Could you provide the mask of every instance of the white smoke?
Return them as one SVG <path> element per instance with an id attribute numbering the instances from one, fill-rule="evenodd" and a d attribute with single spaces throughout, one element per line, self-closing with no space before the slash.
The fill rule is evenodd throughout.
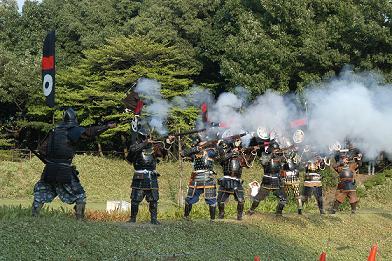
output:
<path id="1" fill-rule="evenodd" d="M 320 152 L 329 152 L 328 147 L 337 141 L 342 144 L 348 139 L 365 154 L 366 158 L 373 158 L 383 151 L 392 154 L 392 85 L 385 84 L 382 77 L 374 73 L 355 73 L 349 69 L 345 69 L 340 75 L 323 82 L 308 86 L 300 97 L 296 95 L 287 95 L 283 96 L 279 93 L 271 90 L 249 102 L 249 93 L 244 87 L 238 87 L 232 92 L 224 92 L 216 100 L 210 91 L 196 86 L 190 89 L 188 95 L 174 98 L 170 103 L 162 99 L 160 92 L 160 84 L 156 81 L 144 79 L 139 82 L 136 91 L 151 98 L 146 110 L 150 115 L 149 124 L 155 128 L 161 133 L 166 133 L 165 123 L 171 106 L 176 106 L 184 109 L 191 105 L 200 108 L 202 103 L 208 104 L 208 118 L 210 122 L 219 123 L 223 128 L 213 130 L 222 134 L 225 130 L 234 135 L 245 131 L 257 135 L 257 128 L 263 128 L 278 135 L 278 138 L 286 138 L 291 139 L 294 132 L 290 127 L 290 123 L 294 120 L 308 117 L 308 127 L 305 131 L 305 142 L 320 149 Z M 299 105 L 300 98 L 305 99 L 308 111 L 305 115 L 305 107 Z M 201 120 L 199 120 L 196 127 L 201 127 Z M 249 141 L 249 136 L 244 138 Z"/>
<path id="2" fill-rule="evenodd" d="M 248 102 L 248 92 L 243 88 L 237 88 L 233 93 L 227 92 L 223 93 L 214 101 L 210 92 L 199 88 L 193 88 L 192 96 L 184 97 L 188 104 L 198 106 L 205 100 L 209 103 L 209 120 L 225 126 L 231 133 L 236 134 L 246 131 L 254 134 L 260 127 L 276 133 L 282 137 L 291 138 L 294 130 L 290 128 L 290 122 L 307 116 L 309 125 L 306 131 L 305 141 L 319 149 L 327 154 L 329 146 L 337 141 L 342 144 L 348 139 L 369 158 L 374 158 L 382 151 L 392 153 L 392 116 L 392 86 L 384 84 L 381 76 L 373 73 L 367 73 L 357 74 L 346 68 L 339 76 L 308 87 L 301 96 L 305 98 L 309 112 L 306 116 L 304 106 L 298 106 L 300 97 L 295 95 L 282 95 L 274 91 L 268 91 L 263 95 L 257 97 L 252 103 Z M 205 98 L 201 93 L 208 94 Z"/>
<path id="3" fill-rule="evenodd" d="M 336 141 L 342 143 L 347 139 L 353 142 L 355 146 L 365 153 L 368 158 L 373 158 L 383 151 L 390 153 L 392 152 L 392 139 L 390 135 L 392 132 L 392 106 L 390 102 L 392 99 L 392 86 L 383 84 L 381 76 L 374 74 L 354 74 L 351 70 L 346 70 L 338 77 L 322 84 L 316 89 L 311 89 L 306 92 L 306 98 L 310 105 L 311 115 L 309 124 L 310 138 L 311 142 L 322 147 L 326 147 Z"/>
<path id="4" fill-rule="evenodd" d="M 162 97 L 161 90 L 161 84 L 155 80 L 142 78 L 138 82 L 135 91 L 141 95 L 145 104 L 143 111 L 147 112 L 147 116 L 146 120 L 150 128 L 155 130 L 161 135 L 167 134 L 167 130 L 166 123 L 169 111 L 170 111 L 170 106 L 169 102 Z"/>

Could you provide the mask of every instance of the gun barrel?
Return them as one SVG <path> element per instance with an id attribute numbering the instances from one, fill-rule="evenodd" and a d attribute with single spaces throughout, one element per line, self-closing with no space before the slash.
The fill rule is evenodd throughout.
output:
<path id="1" fill-rule="evenodd" d="M 231 140 L 238 139 L 242 137 L 247 135 L 247 133 L 242 133 L 240 134 L 231 136 L 223 138 L 225 140 Z"/>
<path id="2" fill-rule="evenodd" d="M 197 133 L 202 132 L 206 130 L 206 128 L 201 128 L 203 129 L 196 129 L 188 131 L 178 133 L 172 132 L 169 133 L 170 136 L 183 136 Z"/>

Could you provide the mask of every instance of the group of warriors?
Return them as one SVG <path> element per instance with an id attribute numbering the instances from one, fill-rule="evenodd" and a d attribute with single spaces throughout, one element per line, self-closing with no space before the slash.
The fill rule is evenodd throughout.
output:
<path id="1" fill-rule="evenodd" d="M 264 171 L 261 181 L 256 192 L 252 197 L 252 204 L 247 213 L 252 216 L 261 202 L 272 192 L 278 200 L 276 214 L 280 216 L 287 202 L 287 195 L 292 192 L 297 202 L 298 214 L 302 214 L 302 206 L 314 195 L 316 199 L 320 213 L 325 214 L 322 183 L 322 172 L 329 164 L 339 175 L 339 181 L 336 192 L 336 198 L 331 209 L 331 213 L 335 213 L 342 202 L 348 197 L 354 214 L 358 200 L 356 193 L 355 175 L 361 163 L 361 155 L 358 150 L 350 147 L 344 150 L 335 151 L 333 158 L 333 165 L 327 157 L 322 157 L 308 146 L 302 150 L 294 144 L 281 144 L 267 132 L 252 137 L 248 146 L 244 146 L 241 140 L 242 134 L 218 139 L 209 140 L 206 133 L 200 132 L 193 137 L 191 147 L 182 151 L 182 156 L 190 159 L 193 163 L 193 169 L 189 181 L 184 210 L 184 218 L 189 219 L 193 205 L 199 201 L 200 196 L 204 194 L 205 202 L 209 206 L 210 220 L 215 220 L 217 207 L 218 209 L 218 218 L 222 219 L 225 215 L 225 206 L 231 194 L 237 202 L 237 219 L 241 220 L 244 214 L 245 192 L 242 176 L 243 168 L 250 168 L 256 159 Z M 86 205 L 86 195 L 78 177 L 78 170 L 71 164 L 76 151 L 76 147 L 80 140 L 94 137 L 116 125 L 110 124 L 104 126 L 84 128 L 78 125 L 75 110 L 67 109 L 63 115 L 63 121 L 53 129 L 39 146 L 37 156 L 46 164 L 40 179 L 34 187 L 34 199 L 32 207 L 32 216 L 37 216 L 45 203 L 50 203 L 57 195 L 64 203 L 75 204 L 75 214 L 77 219 L 83 219 Z M 159 224 L 157 217 L 158 211 L 159 191 L 158 180 L 159 174 L 156 169 L 159 159 L 165 155 L 174 141 L 175 136 L 169 136 L 162 141 L 153 141 L 147 129 L 140 126 L 131 134 L 131 142 L 126 160 L 134 167 L 131 189 L 131 212 L 129 222 L 136 222 L 140 204 L 145 198 L 149 205 L 152 224 Z M 221 164 L 223 171 L 223 177 L 217 179 L 217 174 L 214 170 L 214 162 Z M 302 194 L 299 174 L 302 167 L 305 171 Z"/>

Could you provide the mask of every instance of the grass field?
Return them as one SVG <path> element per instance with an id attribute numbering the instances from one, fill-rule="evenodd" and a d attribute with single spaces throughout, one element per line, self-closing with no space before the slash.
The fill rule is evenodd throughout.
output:
<path id="1" fill-rule="evenodd" d="M 246 216 L 242 222 L 235 221 L 235 204 L 231 201 L 228 207 L 228 217 L 223 221 L 209 222 L 207 208 L 203 202 L 196 205 L 192 215 L 192 221 L 182 221 L 182 209 L 178 205 L 180 180 L 184 193 L 191 168 L 189 163 L 185 163 L 182 176 L 176 163 L 163 163 L 159 165 L 161 198 L 159 208 L 159 218 L 163 221 L 161 226 L 149 225 L 147 205 L 143 204 L 137 224 L 124 223 L 129 213 L 116 213 L 109 215 L 103 211 L 106 200 L 117 199 L 128 200 L 132 173 L 132 167 L 123 161 L 85 156 L 78 156 L 75 162 L 80 172 L 80 177 L 88 195 L 88 221 L 78 222 L 73 219 L 71 209 L 61 202 L 54 202 L 47 207 L 40 218 L 30 217 L 33 184 L 39 179 L 43 166 L 37 159 L 18 163 L 0 161 L 0 260 L 252 260 L 256 254 L 263 260 L 316 260 L 322 251 L 326 251 L 328 260 L 365 260 L 373 243 L 377 243 L 379 247 L 378 260 L 392 260 L 392 186 L 391 171 L 387 171 L 379 176 L 370 179 L 360 186 L 362 195 L 360 208 L 357 215 L 351 215 L 347 210 L 334 215 L 319 216 L 314 200 L 305 209 L 305 213 L 302 217 L 295 214 L 295 205 L 293 201 L 285 208 L 283 217 L 275 217 L 272 213 L 277 203 L 272 197 L 258 207 L 258 214 L 250 217 Z M 260 180 L 261 172 L 259 168 L 244 171 L 244 179 L 248 182 L 254 179 Z M 246 209 L 250 206 L 247 200 Z"/>

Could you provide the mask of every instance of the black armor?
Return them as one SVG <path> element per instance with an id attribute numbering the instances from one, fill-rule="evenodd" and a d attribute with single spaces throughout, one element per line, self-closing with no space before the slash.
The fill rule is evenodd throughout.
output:
<path id="1" fill-rule="evenodd" d="M 264 170 L 264 174 L 262 180 L 260 189 L 258 193 L 254 198 L 251 208 L 248 213 L 253 214 L 258 205 L 260 201 L 265 199 L 271 191 L 280 200 L 276 209 L 276 214 L 281 215 L 283 209 L 287 202 L 286 194 L 283 187 L 283 182 L 282 184 L 280 173 L 282 165 L 282 160 L 283 158 L 281 154 L 274 151 L 279 150 L 279 144 L 274 140 L 263 140 L 256 137 L 251 140 L 251 146 L 259 145 L 261 149 L 257 152 L 262 166 Z"/>
<path id="2" fill-rule="evenodd" d="M 235 200 L 238 202 L 237 209 L 237 219 L 241 220 L 242 218 L 244 202 L 244 189 L 242 185 L 243 181 L 241 180 L 242 170 L 241 161 L 239 151 L 240 147 L 232 148 L 235 144 L 226 144 L 225 148 L 220 146 L 219 151 L 219 160 L 222 167 L 224 176 L 220 178 L 218 182 L 220 186 L 218 192 L 217 200 L 218 204 L 219 214 L 219 218 L 224 218 L 224 214 L 225 204 L 230 195 L 234 195 Z"/>
<path id="3" fill-rule="evenodd" d="M 145 198 L 148 203 L 149 201 L 149 208 L 151 216 L 151 224 L 159 224 L 157 217 L 157 211 L 159 196 L 158 177 L 160 176 L 156 169 L 156 165 L 158 161 L 158 158 L 161 154 L 157 151 L 164 148 L 154 148 L 153 144 L 146 141 L 147 135 L 142 129 L 137 133 L 133 133 L 133 135 L 137 135 L 137 139 L 135 139 L 129 149 L 129 153 L 127 156 L 127 161 L 133 164 L 135 172 L 132 180 L 131 205 L 131 216 L 129 222 L 136 222 L 136 215 L 137 217 L 140 202 Z"/>
<path id="4" fill-rule="evenodd" d="M 38 150 L 45 162 L 45 166 L 40 181 L 35 185 L 34 190 L 33 215 L 37 216 L 44 203 L 50 202 L 58 195 L 62 201 L 71 204 L 76 203 L 75 210 L 76 216 L 79 220 L 84 217 L 85 202 L 86 200 L 85 192 L 79 181 L 78 172 L 72 163 L 75 153 L 75 149 L 78 141 L 83 138 L 90 138 L 98 135 L 107 129 L 108 126 L 84 128 L 79 126 L 76 118 L 76 114 L 74 110 L 70 108 L 65 111 L 63 117 L 63 121 L 47 135 L 46 139 L 40 144 Z"/>

